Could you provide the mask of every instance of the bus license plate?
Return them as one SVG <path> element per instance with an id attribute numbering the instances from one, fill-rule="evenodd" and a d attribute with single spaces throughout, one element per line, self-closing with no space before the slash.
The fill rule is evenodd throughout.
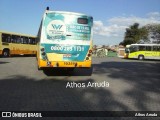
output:
<path id="1" fill-rule="evenodd" d="M 77 63 L 73 62 L 64 62 L 64 65 L 75 65 Z"/>

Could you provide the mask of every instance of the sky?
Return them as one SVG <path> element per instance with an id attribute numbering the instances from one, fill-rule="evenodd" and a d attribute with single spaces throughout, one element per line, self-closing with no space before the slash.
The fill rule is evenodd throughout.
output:
<path id="1" fill-rule="evenodd" d="M 44 12 L 47 6 L 49 6 L 50 10 L 57 11 L 65 11 L 82 13 L 93 16 L 94 21 L 93 32 L 93 40 L 94 44 L 101 45 L 116 45 L 123 41 L 126 28 L 127 28 L 137 22 L 140 24 L 140 27 L 149 24 L 154 24 L 152 23 L 160 24 L 160 0 L 0 0 L 0 30 L 20 33 L 34 35 L 36 36 L 39 28 L 41 19 Z"/>

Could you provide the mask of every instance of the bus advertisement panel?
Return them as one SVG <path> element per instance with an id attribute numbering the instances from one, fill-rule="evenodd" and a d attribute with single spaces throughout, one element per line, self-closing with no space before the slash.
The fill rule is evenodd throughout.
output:
<path id="1" fill-rule="evenodd" d="M 93 17 L 82 14 L 70 12 L 50 11 L 46 11 L 43 17 L 38 36 L 39 40 L 38 47 L 38 52 L 37 56 L 38 60 L 38 64 L 39 68 L 44 67 L 91 67 L 91 63 L 92 45 L 92 35 Z"/>

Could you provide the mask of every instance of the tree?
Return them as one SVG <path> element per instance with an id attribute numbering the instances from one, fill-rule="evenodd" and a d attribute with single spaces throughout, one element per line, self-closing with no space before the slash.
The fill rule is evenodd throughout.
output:
<path id="1" fill-rule="evenodd" d="M 149 24 L 143 27 L 148 30 L 149 34 L 148 39 L 149 39 L 151 43 L 155 43 L 160 44 L 160 24 Z"/>
<path id="2" fill-rule="evenodd" d="M 148 33 L 147 29 L 142 27 L 143 28 L 139 28 L 139 23 L 135 23 L 128 28 L 126 28 L 126 30 L 125 34 L 124 39 L 120 44 L 126 46 L 128 44 L 138 43 L 142 38 L 145 42 L 146 41 L 148 40 Z"/>

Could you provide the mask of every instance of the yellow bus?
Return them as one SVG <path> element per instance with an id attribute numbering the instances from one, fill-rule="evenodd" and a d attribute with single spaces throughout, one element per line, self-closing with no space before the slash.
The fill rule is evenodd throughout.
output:
<path id="1" fill-rule="evenodd" d="M 140 60 L 149 59 L 156 59 L 160 60 L 160 44 L 130 44 L 132 45 L 128 45 L 125 50 L 125 58 L 135 58 Z"/>
<path id="2" fill-rule="evenodd" d="M 54 11 L 46 10 L 43 16 L 38 34 L 38 48 L 37 53 L 38 67 L 39 69 L 47 67 L 55 67 L 64 68 L 68 70 L 74 70 L 75 67 L 79 67 L 90 68 L 91 66 L 92 45 L 92 38 L 93 30 L 92 32 L 93 22 L 93 18 L 90 16 L 83 14 L 72 12 L 58 11 Z"/>
<path id="3" fill-rule="evenodd" d="M 38 37 L 29 35 L 15 33 L 11 32 L 0 31 L 0 55 L 5 56 L 3 57 L 8 57 L 12 55 L 36 55 L 36 38 Z"/>

